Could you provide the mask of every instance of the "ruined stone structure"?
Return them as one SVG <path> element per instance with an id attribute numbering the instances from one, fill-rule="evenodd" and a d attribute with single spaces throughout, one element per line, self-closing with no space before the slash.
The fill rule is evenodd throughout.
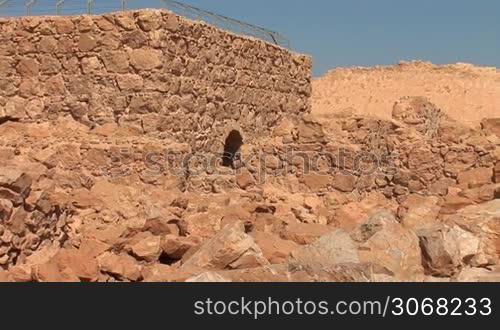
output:
<path id="1" fill-rule="evenodd" d="M 192 150 L 222 152 L 227 135 L 236 129 L 248 143 L 256 136 L 266 135 L 282 117 L 295 118 L 310 111 L 309 98 L 311 94 L 310 77 L 311 59 L 263 41 L 233 34 L 202 23 L 185 19 L 167 11 L 155 10 L 140 10 L 96 16 L 54 17 L 26 17 L 0 20 L 0 116 L 1 120 L 45 121 L 68 115 L 91 127 L 112 123 L 131 128 L 155 137 L 189 144 Z"/>
<path id="2" fill-rule="evenodd" d="M 494 107 L 480 120 L 481 128 L 474 128 L 453 119 L 454 108 L 434 105 L 432 98 L 414 96 L 414 86 L 401 92 L 388 91 L 379 110 L 383 118 L 366 115 L 372 100 L 360 96 L 363 88 L 354 87 L 329 90 L 339 82 L 334 74 L 332 86 L 326 81 L 324 99 L 315 87 L 313 105 L 321 105 L 310 113 L 310 59 L 265 42 L 236 35 L 162 11 L 146 10 L 97 16 L 21 18 L 0 21 L 0 281 L 31 282 L 82 281 L 86 282 L 275 281 L 500 281 L 500 119 Z M 381 73 L 374 70 L 365 80 L 379 82 Z M 439 81 L 448 81 L 448 71 L 440 69 Z M 359 106 L 341 106 L 355 100 Z M 492 81 L 489 69 L 485 81 Z M 421 70 L 418 63 L 412 73 Z"/>

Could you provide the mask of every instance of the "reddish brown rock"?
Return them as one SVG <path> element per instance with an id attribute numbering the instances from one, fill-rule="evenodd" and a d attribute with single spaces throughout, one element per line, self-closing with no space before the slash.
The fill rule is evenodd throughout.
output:
<path id="1" fill-rule="evenodd" d="M 101 272 L 107 273 L 117 277 L 123 280 L 137 281 L 142 277 L 141 272 L 142 267 L 138 263 L 134 258 L 128 255 L 117 255 L 110 252 L 106 252 L 97 258 L 98 265 Z"/>
<path id="2" fill-rule="evenodd" d="M 401 222 L 405 228 L 407 228 L 416 231 L 421 228 L 438 221 L 438 217 L 441 209 L 439 198 L 433 196 L 429 197 L 425 197 L 417 194 L 411 194 L 400 207 L 401 213 Z"/>
<path id="3" fill-rule="evenodd" d="M 335 176 L 334 174 L 332 186 L 336 189 L 343 192 L 351 192 L 355 189 L 356 185 L 356 176 L 348 174 L 336 174 Z"/>
<path id="4" fill-rule="evenodd" d="M 422 273 L 421 252 L 419 246 L 419 239 L 413 231 L 404 228 L 396 219 L 393 213 L 387 210 L 380 210 L 366 222 L 358 227 L 351 235 L 359 245 L 359 258 L 360 262 L 368 262 L 379 266 L 386 270 L 388 274 L 402 280 L 415 281 Z"/>
<path id="5" fill-rule="evenodd" d="M 2 168 L 2 172 L 0 174 L 0 187 L 4 187 L 24 196 L 26 196 L 29 191 L 31 187 L 32 181 L 31 177 L 25 173 L 19 170 L 12 168 Z"/>
<path id="6" fill-rule="evenodd" d="M 493 172 L 491 168 L 475 168 L 477 169 L 470 170 L 459 174 L 458 179 L 459 184 L 468 188 L 476 188 L 488 184 L 492 183 L 493 177 Z"/>
<path id="7" fill-rule="evenodd" d="M 445 215 L 454 214 L 459 210 L 470 205 L 474 204 L 474 202 L 467 198 L 452 194 L 448 194 L 444 199 L 440 213 Z"/>
<path id="8" fill-rule="evenodd" d="M 354 264 L 360 262 L 358 252 L 358 248 L 356 242 L 351 238 L 349 234 L 342 230 L 334 230 L 315 241 L 311 244 L 302 247 L 292 252 L 289 260 L 292 265 L 299 265 L 302 267 L 319 270 L 331 268 L 338 264 Z"/>
<path id="9" fill-rule="evenodd" d="M 163 255 L 168 258 L 172 260 L 178 260 L 182 259 L 185 254 L 190 250 L 198 246 L 201 242 L 194 237 L 181 237 L 172 235 L 168 235 L 163 237 L 162 245 L 161 246 Z"/>
<path id="10" fill-rule="evenodd" d="M 420 241 L 420 246 L 422 250 L 423 265 L 428 275 L 450 277 L 461 271 L 461 265 L 460 252 L 458 242 L 448 237 L 450 229 L 443 226 L 435 226 L 418 230 L 418 234 Z"/>
<path id="11" fill-rule="evenodd" d="M 251 233 L 251 235 L 254 239 L 257 244 L 261 249 L 264 255 L 268 261 L 272 264 L 280 264 L 285 263 L 291 252 L 297 249 L 299 246 L 298 244 L 292 241 L 282 239 L 278 236 L 269 233 L 259 232 L 261 231 L 256 231 Z"/>
<path id="12" fill-rule="evenodd" d="M 240 222 L 236 222 L 228 225 L 208 241 L 201 246 L 198 251 L 184 262 L 181 268 L 183 270 L 188 270 L 191 268 L 201 268 L 209 270 L 231 268 L 248 268 L 262 266 L 270 263 L 264 257 L 260 248 L 250 236 L 246 234 L 244 224 Z"/>
<path id="13" fill-rule="evenodd" d="M 95 281 L 98 279 L 99 273 L 97 262 L 93 256 L 87 254 L 83 251 L 75 249 L 62 249 L 46 263 L 39 265 L 35 267 L 36 279 L 39 281 L 46 281 L 50 282 L 59 281 L 59 273 L 65 274 L 65 280 L 74 281 Z"/>
<path id="14" fill-rule="evenodd" d="M 491 134 L 494 134 L 500 137 L 500 118 L 486 118 L 481 121 L 481 123 L 482 129 Z"/>
<path id="15" fill-rule="evenodd" d="M 34 272 L 35 274 L 34 276 L 37 281 L 42 282 L 80 282 L 80 279 L 68 268 L 63 268 L 61 269 L 59 264 L 55 263 L 46 263 L 48 264 L 43 264 L 36 267 Z"/>
<path id="16" fill-rule="evenodd" d="M 287 225 L 280 233 L 281 238 L 287 240 L 292 241 L 300 245 L 310 244 L 320 237 L 326 234 L 332 230 L 332 228 L 326 225 L 316 224 L 295 223 Z"/>
<path id="17" fill-rule="evenodd" d="M 467 231 L 473 234 L 480 239 L 480 251 L 486 256 L 490 263 L 498 263 L 500 254 L 500 198 L 492 201 L 478 205 L 474 205 L 463 208 L 455 214 L 449 216 L 445 219 L 448 223 L 455 224 Z"/>
<path id="18" fill-rule="evenodd" d="M 255 180 L 252 174 L 246 169 L 242 169 L 242 172 L 236 176 L 236 182 L 241 189 L 245 190 L 255 185 Z"/>
<path id="19" fill-rule="evenodd" d="M 149 232 L 141 232 L 136 235 L 132 238 L 128 244 L 132 254 L 138 258 L 138 259 L 148 261 L 148 262 L 157 261 L 162 251 L 161 242 L 161 237 L 155 236 Z"/>

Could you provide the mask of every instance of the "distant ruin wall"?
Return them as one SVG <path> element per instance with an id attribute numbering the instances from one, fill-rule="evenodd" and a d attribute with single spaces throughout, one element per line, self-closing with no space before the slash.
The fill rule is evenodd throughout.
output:
<path id="1" fill-rule="evenodd" d="M 425 96 L 450 117 L 466 125 L 478 127 L 483 118 L 498 117 L 500 113 L 500 70 L 496 68 L 479 67 L 468 64 L 436 65 L 426 62 L 402 62 L 398 65 L 393 66 L 364 68 L 360 67 L 335 69 L 329 72 L 324 76 L 313 81 L 313 113 L 320 115 L 351 109 L 362 115 L 373 115 L 390 120 L 395 102 L 402 97 L 411 96 Z"/>
<path id="2" fill-rule="evenodd" d="M 291 118 L 310 111 L 311 79 L 311 59 L 263 41 L 233 34 L 200 22 L 191 21 L 164 10 L 140 10 L 95 16 L 55 17 L 25 17 L 0 20 L 0 118 L 24 121 L 51 120 L 70 115 L 86 125 L 93 126 L 114 123 L 135 128 L 143 133 L 190 144 L 193 150 L 220 151 L 228 132 L 235 129 L 241 132 L 246 142 L 252 140 L 254 136 L 265 134 L 284 116 Z"/>

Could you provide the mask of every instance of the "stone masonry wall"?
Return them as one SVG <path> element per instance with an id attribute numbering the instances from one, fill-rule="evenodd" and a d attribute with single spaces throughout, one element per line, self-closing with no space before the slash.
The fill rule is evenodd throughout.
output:
<path id="1" fill-rule="evenodd" d="M 293 118 L 310 111 L 311 80 L 310 75 L 311 59 L 263 41 L 233 34 L 200 22 L 191 21 L 164 10 L 141 10 L 108 14 L 100 16 L 50 17 L 29 17 L 0 19 L 0 120 L 37 121 L 55 120 L 59 117 L 70 115 L 77 120 L 92 127 L 113 123 L 161 138 L 188 143 L 194 151 L 220 151 L 228 133 L 235 128 L 243 135 L 245 142 L 250 142 L 255 136 L 267 134 L 283 116 Z"/>

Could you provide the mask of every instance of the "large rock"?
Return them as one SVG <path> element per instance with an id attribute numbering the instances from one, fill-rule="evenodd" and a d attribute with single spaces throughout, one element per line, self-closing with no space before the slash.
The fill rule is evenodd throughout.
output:
<path id="1" fill-rule="evenodd" d="M 31 177 L 27 174 L 22 171 L 13 168 L 3 167 L 0 171 L 0 187 L 7 188 L 21 195 L 25 196 L 28 194 L 31 187 L 32 181 Z"/>
<path id="2" fill-rule="evenodd" d="M 35 280 L 43 282 L 74 281 L 97 281 L 99 274 L 99 269 L 96 260 L 90 251 L 72 249 L 62 249 L 53 257 L 48 262 L 35 266 Z"/>
<path id="3" fill-rule="evenodd" d="M 473 204 L 475 203 L 470 199 L 466 197 L 461 196 L 457 194 L 453 194 L 449 193 L 443 200 L 443 202 L 441 206 L 440 214 L 445 215 L 450 215 L 455 214 L 460 210 L 464 208 Z"/>
<path id="4" fill-rule="evenodd" d="M 141 232 L 132 238 L 128 245 L 133 255 L 137 257 L 138 259 L 148 261 L 148 262 L 157 261 L 162 251 L 161 246 L 161 237 L 156 236 L 149 232 Z"/>
<path id="5" fill-rule="evenodd" d="M 480 241 L 480 251 L 488 258 L 490 263 L 498 263 L 500 254 L 500 198 L 492 201 L 478 205 L 474 205 L 466 207 L 460 210 L 455 214 L 447 217 L 446 221 L 451 224 L 455 224 L 478 237 Z"/>
<path id="6" fill-rule="evenodd" d="M 345 263 L 359 263 L 358 249 L 357 245 L 347 232 L 339 229 L 323 236 L 311 244 L 302 247 L 292 252 L 289 260 L 291 264 L 297 265 L 314 269 L 326 269 L 331 268 L 335 265 Z"/>
<path id="7" fill-rule="evenodd" d="M 179 260 L 183 258 L 190 249 L 194 249 L 200 244 L 200 240 L 195 237 L 183 237 L 171 235 L 166 235 L 162 241 L 162 252 L 164 256 L 172 260 Z"/>
<path id="8" fill-rule="evenodd" d="M 299 247 L 299 245 L 293 241 L 281 239 L 279 236 L 268 233 L 257 231 L 251 233 L 251 235 L 254 239 L 257 244 L 261 249 L 264 255 L 271 264 L 279 264 L 286 263 L 287 259 L 292 251 L 293 251 Z"/>
<path id="9" fill-rule="evenodd" d="M 360 201 L 351 201 L 346 204 L 339 201 L 342 206 L 337 206 L 338 208 L 335 212 L 334 216 L 329 218 L 329 224 L 337 228 L 340 228 L 350 232 L 356 228 L 361 224 L 365 222 L 379 210 L 382 208 L 395 210 L 397 207 L 397 203 L 392 202 L 385 197 L 381 192 L 372 192 Z M 329 202 L 329 208 L 334 208 L 336 204 L 332 204 L 335 200 Z"/>
<path id="10" fill-rule="evenodd" d="M 384 268 L 389 274 L 394 276 L 400 280 L 416 280 L 423 272 L 421 261 L 421 255 L 418 238 L 414 232 L 403 227 L 396 219 L 393 213 L 387 210 L 380 210 L 367 221 L 356 229 L 351 235 L 359 245 L 359 258 L 360 262 L 372 263 Z"/>
<path id="11" fill-rule="evenodd" d="M 411 194 L 402 204 L 400 210 L 403 210 L 401 216 L 401 222 L 405 228 L 410 229 L 415 231 L 434 222 L 436 222 L 441 208 L 439 204 L 439 198 L 434 196 L 427 197 L 416 194 Z"/>
<path id="12" fill-rule="evenodd" d="M 461 268 L 461 262 L 459 246 L 457 241 L 451 237 L 449 227 L 436 225 L 428 228 L 421 229 L 417 232 L 420 240 L 420 246 L 422 250 L 422 262 L 427 275 L 450 277 L 459 272 Z"/>
<path id="13" fill-rule="evenodd" d="M 245 226 L 240 220 L 225 227 L 211 239 L 201 246 L 197 252 L 185 261 L 181 267 L 181 270 L 186 270 L 200 268 L 210 270 L 251 268 L 260 266 L 269 265 L 269 263 L 262 253 L 261 249 L 255 242 L 253 238 L 245 233 Z"/>
<path id="14" fill-rule="evenodd" d="M 141 272 L 142 268 L 134 258 L 128 255 L 118 255 L 111 252 L 107 252 L 96 258 L 101 272 L 109 274 L 116 277 L 121 280 L 125 280 L 136 281 L 141 278 Z"/>
<path id="15" fill-rule="evenodd" d="M 318 224 L 293 223 L 286 226 L 280 233 L 281 239 L 289 240 L 301 245 L 305 245 L 313 243 L 317 239 L 322 236 L 332 231 L 332 228 L 326 225 Z"/>

